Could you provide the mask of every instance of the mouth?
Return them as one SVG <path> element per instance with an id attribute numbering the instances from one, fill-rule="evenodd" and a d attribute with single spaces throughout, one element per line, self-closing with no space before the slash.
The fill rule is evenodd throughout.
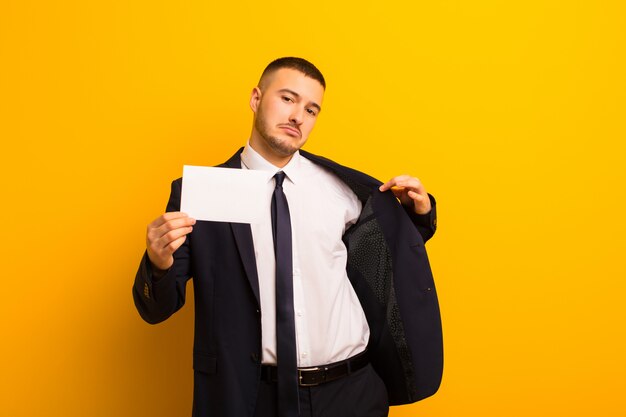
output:
<path id="1" fill-rule="evenodd" d="M 280 128 L 286 131 L 290 136 L 301 137 L 301 135 L 300 131 L 296 128 L 289 126 L 282 125 L 284 126 L 280 126 Z"/>

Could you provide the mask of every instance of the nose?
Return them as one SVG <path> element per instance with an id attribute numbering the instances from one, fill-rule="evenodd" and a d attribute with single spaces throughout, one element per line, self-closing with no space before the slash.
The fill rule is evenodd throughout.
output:
<path id="1" fill-rule="evenodd" d="M 304 112 L 304 108 L 303 108 L 299 106 L 293 106 L 293 110 L 292 111 L 289 119 L 291 123 L 292 123 L 299 126 L 303 122 Z"/>

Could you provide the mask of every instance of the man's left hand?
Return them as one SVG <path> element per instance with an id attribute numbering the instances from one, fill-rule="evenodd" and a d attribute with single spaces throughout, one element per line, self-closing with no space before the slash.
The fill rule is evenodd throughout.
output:
<path id="1" fill-rule="evenodd" d="M 382 192 L 386 191 L 390 189 L 403 205 L 413 209 L 414 212 L 421 215 L 426 214 L 431 210 L 431 203 L 425 188 L 419 179 L 406 175 L 400 175 L 391 179 L 384 184 L 380 186 L 379 190 Z"/>

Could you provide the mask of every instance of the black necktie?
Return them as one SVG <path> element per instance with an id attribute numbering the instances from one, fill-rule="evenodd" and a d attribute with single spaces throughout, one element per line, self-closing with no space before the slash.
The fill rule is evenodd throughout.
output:
<path id="1" fill-rule="evenodd" d="M 288 204 L 282 186 L 286 174 L 281 171 L 274 175 L 276 184 L 272 199 L 271 208 L 272 221 L 276 267 L 276 318 L 278 385 L 278 417 L 294 417 L 299 415 L 298 381 L 293 296 L 292 248 L 291 224 Z"/>

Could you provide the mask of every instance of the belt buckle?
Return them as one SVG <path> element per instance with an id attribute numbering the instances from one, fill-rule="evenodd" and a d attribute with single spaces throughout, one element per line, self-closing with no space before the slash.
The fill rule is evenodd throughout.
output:
<path id="1" fill-rule="evenodd" d="M 303 376 L 303 371 L 318 371 L 322 369 L 319 367 L 312 367 L 310 368 L 302 369 L 298 369 L 298 382 L 300 386 L 307 387 L 315 386 L 319 385 L 324 381 L 310 383 L 306 383 L 302 382 Z"/>

